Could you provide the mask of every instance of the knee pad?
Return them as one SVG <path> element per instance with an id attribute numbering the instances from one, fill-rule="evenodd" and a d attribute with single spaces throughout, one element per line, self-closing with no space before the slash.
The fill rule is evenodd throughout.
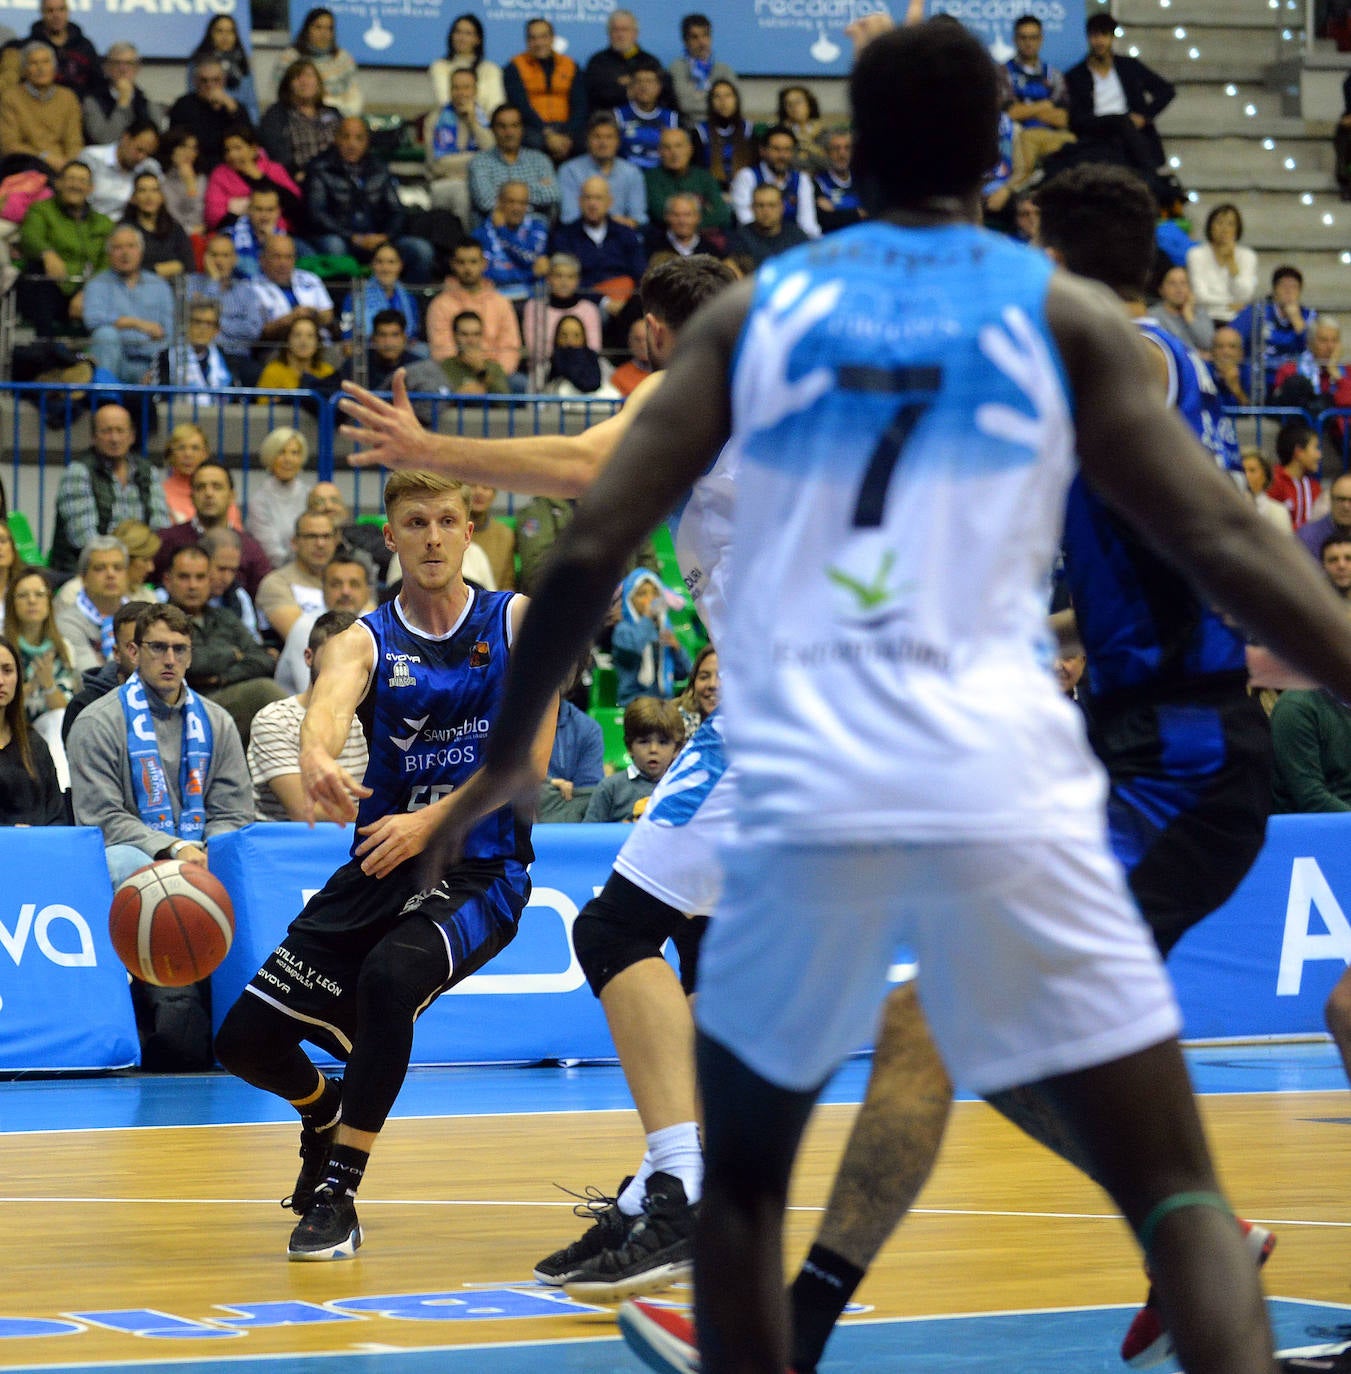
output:
<path id="1" fill-rule="evenodd" d="M 681 928 L 691 924 L 683 914 L 644 891 L 622 876 L 612 872 L 601 893 L 585 906 L 573 925 L 572 936 L 574 949 L 593 994 L 599 997 L 609 981 L 632 965 L 649 958 L 660 957 L 664 941 L 681 933 Z"/>

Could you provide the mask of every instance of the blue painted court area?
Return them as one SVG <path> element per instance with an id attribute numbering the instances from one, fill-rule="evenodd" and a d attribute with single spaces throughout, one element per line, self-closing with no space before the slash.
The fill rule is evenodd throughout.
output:
<path id="1" fill-rule="evenodd" d="M 842 1326 L 836 1333 L 819 1368 L 820 1374 L 869 1374 L 882 1369 L 905 1370 L 909 1374 L 1042 1374 L 1049 1368 L 1084 1374 L 1121 1374 L 1116 1349 L 1127 1307 L 1097 1307 L 903 1320 L 857 1321 Z M 263 1374 L 294 1369 L 299 1374 L 535 1374 L 544 1369 L 572 1374 L 633 1374 L 642 1367 L 618 1338 L 587 1340 L 327 1355 L 193 1360 L 191 1374 Z M 1286 1352 L 1311 1350 L 1351 1338 L 1351 1309 L 1274 1297 L 1268 1302 L 1279 1350 Z M 67 1370 L 87 1374 L 136 1369 L 147 1374 L 182 1374 L 183 1362 L 138 1362 L 134 1364 L 4 1365 L 10 1372 Z"/>
<path id="2" fill-rule="evenodd" d="M 128 1075 L 0 1082 L 0 1133 L 279 1122 L 295 1119 L 287 1106 L 223 1073 L 178 1076 Z M 632 1110 L 632 1101 L 617 1063 L 575 1065 L 480 1065 L 414 1068 L 409 1074 L 393 1113 L 399 1118 Z M 1342 1091 L 1348 1086 L 1339 1059 L 1330 1041 L 1291 1043 L 1249 1043 L 1189 1050 L 1188 1059 L 1198 1092 L 1205 1093 Z M 822 1102 L 847 1104 L 861 1101 L 868 1073 L 869 1059 L 860 1056 L 847 1062 L 827 1087 Z"/>

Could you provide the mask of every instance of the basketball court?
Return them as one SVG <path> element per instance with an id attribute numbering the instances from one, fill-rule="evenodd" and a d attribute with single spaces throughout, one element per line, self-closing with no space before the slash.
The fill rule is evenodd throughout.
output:
<path id="1" fill-rule="evenodd" d="M 89 1078 L 0 1084 L 0 1275 L 0 1367 L 9 1370 L 301 1371 L 305 1374 L 517 1374 L 541 1369 L 616 1374 L 641 1367 L 617 1338 L 613 1309 L 576 1303 L 532 1281 L 533 1262 L 581 1232 L 564 1187 L 614 1186 L 641 1155 L 641 1133 L 617 1066 L 414 1068 L 373 1160 L 358 1204 L 367 1242 L 353 1262 L 289 1264 L 284 1251 L 293 1217 L 277 1205 L 295 1177 L 297 1128 L 283 1106 L 223 1075 Z M 958 1102 L 938 1169 L 911 1217 L 859 1291 L 857 1307 L 828 1348 L 821 1374 L 880 1370 L 1115 1373 L 1119 1340 L 1145 1286 L 1126 1230 L 1096 1190 L 974 1100 Z M 1192 1051 L 1191 1061 L 1223 1175 L 1238 1211 L 1277 1230 L 1280 1242 L 1264 1274 L 1281 1348 L 1320 1347 L 1351 1326 L 1351 1206 L 1340 1183 L 1351 1163 L 1351 1097 L 1330 1044 L 1230 1046 Z M 866 1076 L 866 1060 L 853 1060 L 834 1080 L 800 1157 L 787 1236 L 790 1264 L 805 1253 Z"/>

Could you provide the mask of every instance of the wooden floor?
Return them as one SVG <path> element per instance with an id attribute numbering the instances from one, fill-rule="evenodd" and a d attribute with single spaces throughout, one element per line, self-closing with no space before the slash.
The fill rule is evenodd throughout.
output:
<path id="1" fill-rule="evenodd" d="M 642 1145 L 632 1113 L 610 1111 L 392 1120 L 367 1175 L 359 1205 L 367 1243 L 353 1263 L 289 1264 L 283 1254 L 292 1218 L 276 1205 L 295 1173 L 295 1128 L 265 1123 L 0 1135 L 5 1193 L 0 1199 L 0 1367 L 219 1359 L 319 1351 L 377 1356 L 421 1347 L 568 1340 L 614 1334 L 613 1313 L 568 1304 L 531 1283 L 534 1260 L 581 1232 L 557 1184 L 612 1183 L 635 1166 Z M 942 1159 L 916 1211 L 879 1261 L 857 1296 L 880 1318 L 1136 1303 L 1144 1293 L 1138 1258 L 1121 1223 L 1091 1185 L 1017 1133 L 981 1103 L 958 1103 Z M 1341 1092 L 1257 1093 L 1205 1098 L 1202 1107 L 1236 1209 L 1279 1230 L 1279 1245 L 1266 1271 L 1268 1292 L 1320 1303 L 1351 1304 L 1351 1094 Z M 812 1235 L 854 1107 L 821 1107 L 800 1160 L 789 1226 L 789 1261 L 796 1265 Z M 637 1369 L 617 1344 L 583 1368 Z M 69 1334 L 23 1334 L 23 1319 L 69 1324 Z M 1108 1349 L 1099 1363 L 1074 1368 L 1122 1368 Z"/>

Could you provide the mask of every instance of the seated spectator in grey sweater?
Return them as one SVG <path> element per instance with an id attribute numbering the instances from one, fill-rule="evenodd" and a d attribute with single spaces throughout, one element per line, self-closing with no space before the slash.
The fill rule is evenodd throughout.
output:
<path id="1" fill-rule="evenodd" d="M 184 682 L 192 654 L 191 624 L 177 607 L 154 605 L 139 614 L 130 652 L 137 671 L 122 685 L 83 711 L 71 732 L 72 797 L 77 824 L 98 826 L 103 833 L 110 876 L 115 888 L 135 870 L 161 857 L 206 864 L 206 846 L 214 836 L 235 831 L 252 820 L 252 801 L 244 755 L 235 726 L 223 708 L 193 692 Z"/>
<path id="2" fill-rule="evenodd" d="M 624 740 L 632 761 L 627 768 L 603 779 L 592 794 L 585 816 L 586 822 L 634 822 L 641 816 L 654 789 L 667 770 L 684 741 L 684 722 L 675 702 L 642 696 L 629 704 L 624 714 Z"/>

